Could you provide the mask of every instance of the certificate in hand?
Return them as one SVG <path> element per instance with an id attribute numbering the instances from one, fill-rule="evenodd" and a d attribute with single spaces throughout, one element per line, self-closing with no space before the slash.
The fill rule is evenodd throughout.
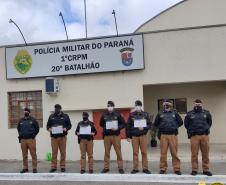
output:
<path id="1" fill-rule="evenodd" d="M 146 119 L 141 119 L 137 120 L 134 120 L 134 127 L 137 128 L 142 128 L 147 127 L 147 123 Z"/>
<path id="2" fill-rule="evenodd" d="M 79 133 L 81 135 L 91 135 L 91 126 L 80 126 Z"/>
<path id="3" fill-rule="evenodd" d="M 52 127 L 52 134 L 62 134 L 63 132 L 63 127 L 62 126 L 58 126 L 56 127 Z"/>
<path id="4" fill-rule="evenodd" d="M 112 121 L 107 121 L 106 124 L 106 129 L 116 129 L 117 131 L 118 127 L 118 121 L 116 120 Z"/>

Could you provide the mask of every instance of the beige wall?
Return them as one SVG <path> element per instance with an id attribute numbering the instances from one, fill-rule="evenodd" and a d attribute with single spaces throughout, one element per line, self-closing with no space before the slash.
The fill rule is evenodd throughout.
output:
<path id="1" fill-rule="evenodd" d="M 150 34 L 144 34 L 145 60 L 145 69 L 141 76 L 143 84 L 173 83 L 181 82 L 204 81 L 222 80 L 226 79 L 226 62 L 226 27 L 219 28 L 215 28 L 192 30 L 176 31 L 160 33 Z"/>
<path id="2" fill-rule="evenodd" d="M 226 1 L 224 0 L 187 0 L 172 8 L 171 8 L 150 21 L 147 22 L 137 29 L 136 32 L 144 32 L 157 30 L 174 29 L 176 28 L 193 27 L 211 25 L 221 24 L 225 24 L 226 11 L 225 11 L 224 7 L 226 7 Z"/>
<path id="3" fill-rule="evenodd" d="M 211 130 L 210 138 L 210 142 L 215 143 L 225 143 L 226 141 L 224 138 L 226 125 L 225 126 L 226 114 L 226 81 L 222 82 L 217 82 L 197 83 L 179 84 L 157 85 L 150 85 L 144 87 L 144 100 L 145 110 L 152 114 L 156 115 L 158 111 L 158 107 L 157 100 L 167 98 L 187 98 L 187 107 L 189 112 L 193 107 L 193 101 L 198 98 L 202 100 L 204 105 L 204 109 L 206 109 L 210 111 L 213 117 L 213 124 Z M 186 143 L 188 142 L 186 130 L 183 125 L 179 130 L 179 143 Z M 184 118 L 185 114 L 180 115 Z"/>

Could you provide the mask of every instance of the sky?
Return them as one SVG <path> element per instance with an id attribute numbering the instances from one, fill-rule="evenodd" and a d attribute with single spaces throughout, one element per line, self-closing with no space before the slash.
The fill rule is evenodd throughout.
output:
<path id="1" fill-rule="evenodd" d="M 84 0 L 0 0 L 0 45 L 23 44 L 24 42 L 16 26 L 9 22 L 10 19 L 17 23 L 24 35 L 27 43 L 40 42 L 59 40 L 65 40 L 66 38 L 64 27 L 59 13 L 62 12 L 66 25 L 69 39 L 74 39 L 85 38 L 84 9 Z M 132 33 L 142 24 L 162 11 L 181 1 L 182 0 L 86 0 L 87 14 L 87 21 L 88 37 L 95 37 L 111 35 L 115 35 L 116 33 L 114 19 L 112 12 L 113 8 L 116 13 L 119 34 Z"/>

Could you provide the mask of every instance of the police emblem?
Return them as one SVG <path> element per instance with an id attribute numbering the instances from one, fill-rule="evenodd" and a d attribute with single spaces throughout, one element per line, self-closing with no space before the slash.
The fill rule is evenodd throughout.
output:
<path id="1" fill-rule="evenodd" d="M 14 59 L 13 64 L 14 62 L 14 66 L 17 71 L 22 74 L 26 74 L 30 69 L 32 65 L 32 58 L 28 52 L 27 50 L 23 49 L 21 51 L 20 49 Z"/>
<path id="2" fill-rule="evenodd" d="M 135 50 L 133 48 L 125 47 L 127 48 L 123 48 L 120 50 L 121 54 L 122 62 L 124 66 L 129 66 L 133 63 L 133 59 L 132 52 Z"/>

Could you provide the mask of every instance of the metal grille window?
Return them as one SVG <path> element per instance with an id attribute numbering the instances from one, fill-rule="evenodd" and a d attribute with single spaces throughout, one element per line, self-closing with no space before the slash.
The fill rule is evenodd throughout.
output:
<path id="1" fill-rule="evenodd" d="M 44 126 L 43 125 L 42 103 L 42 92 L 40 91 L 30 91 L 28 92 L 9 92 L 8 95 L 8 112 L 9 124 L 9 128 L 16 128 L 19 120 L 24 116 L 24 111 L 22 110 L 26 107 L 28 107 L 31 111 L 31 116 L 33 116 L 38 122 L 40 127 Z"/>

